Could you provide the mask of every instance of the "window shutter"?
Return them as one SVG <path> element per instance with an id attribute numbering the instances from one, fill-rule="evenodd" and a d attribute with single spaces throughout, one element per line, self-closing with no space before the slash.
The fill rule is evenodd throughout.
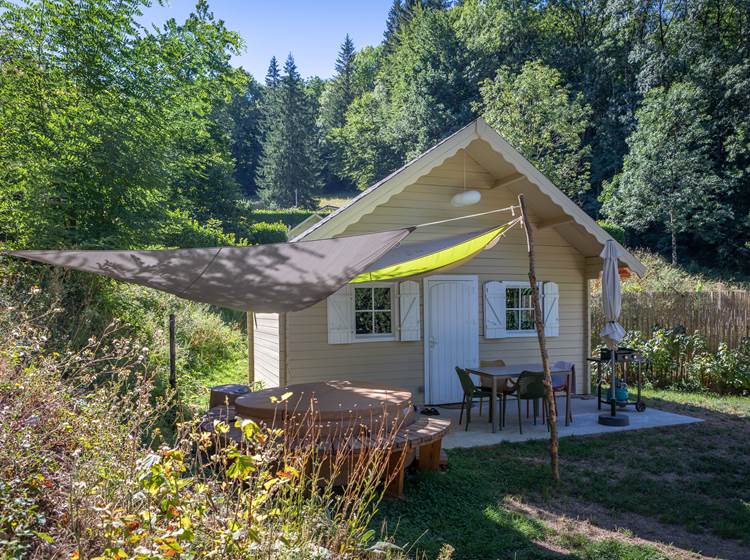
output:
<path id="1" fill-rule="evenodd" d="M 484 338 L 502 338 L 506 336 L 506 301 L 505 286 L 503 282 L 499 281 L 492 281 L 484 283 Z"/>
<path id="2" fill-rule="evenodd" d="M 553 282 L 543 282 L 543 289 L 544 319 L 545 336 L 551 337 L 559 335 L 559 292 L 558 285 Z"/>
<path id="3" fill-rule="evenodd" d="M 399 284 L 399 304 L 400 326 L 400 341 L 417 341 L 421 339 L 420 299 L 420 291 L 419 284 L 414 281 L 406 281 Z"/>
<path id="4" fill-rule="evenodd" d="M 354 342 L 354 287 L 348 284 L 327 298 L 328 344 L 344 344 Z"/>

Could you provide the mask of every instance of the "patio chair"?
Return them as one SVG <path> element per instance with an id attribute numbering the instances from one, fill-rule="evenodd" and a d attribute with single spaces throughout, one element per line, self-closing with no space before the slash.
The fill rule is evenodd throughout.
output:
<path id="1" fill-rule="evenodd" d="M 471 411 L 474 399 L 480 398 L 480 408 L 482 400 L 486 397 L 491 401 L 492 394 L 490 390 L 475 385 L 468 371 L 462 368 L 456 367 L 456 371 L 460 381 L 463 390 L 464 396 L 462 403 L 459 421 L 459 425 L 462 423 L 464 410 L 466 407 L 466 421 L 465 430 L 468 431 L 468 427 L 471 420 Z M 492 416 L 494 407 L 490 405 L 490 421 L 492 421 Z"/>
<path id="2" fill-rule="evenodd" d="M 533 401 L 534 425 L 536 425 L 537 409 L 537 400 L 541 399 L 543 408 L 542 417 L 543 422 L 547 404 L 545 399 L 544 372 L 523 371 L 518 378 L 515 387 L 515 393 L 518 405 L 518 416 L 519 430 L 522 435 L 522 419 L 521 400 Z"/>
<path id="3" fill-rule="evenodd" d="M 562 374 L 552 374 L 552 386 L 553 398 L 557 398 L 557 392 L 564 392 L 567 397 L 572 388 L 570 387 L 568 375 Z M 569 369 L 571 372 L 570 380 L 575 377 L 575 365 L 571 362 L 561 362 L 563 361 L 554 363 L 553 369 L 561 370 L 564 369 Z M 567 420 L 572 423 L 573 419 L 572 412 L 567 406 L 566 408 Z"/>

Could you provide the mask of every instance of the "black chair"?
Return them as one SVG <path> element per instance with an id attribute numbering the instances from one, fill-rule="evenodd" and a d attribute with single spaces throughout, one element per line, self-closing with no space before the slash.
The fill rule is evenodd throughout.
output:
<path id="1" fill-rule="evenodd" d="M 462 423 L 464 410 L 466 407 L 466 416 L 467 420 L 465 430 L 468 431 L 468 427 L 471 420 L 471 411 L 474 399 L 480 398 L 480 407 L 482 400 L 486 397 L 491 401 L 492 394 L 491 390 L 476 386 L 473 381 L 468 371 L 462 368 L 456 367 L 456 371 L 460 381 L 464 394 L 459 421 L 459 425 Z M 494 407 L 490 405 L 490 423 L 492 420 Z"/>
<path id="2" fill-rule="evenodd" d="M 548 417 L 547 403 L 545 397 L 544 372 L 523 371 L 518 378 L 515 385 L 515 394 L 518 405 L 518 416 L 519 430 L 522 435 L 522 419 L 521 400 L 533 401 L 534 423 L 536 426 L 537 408 L 537 400 L 541 399 L 543 408 L 542 415 L 542 421 L 544 422 L 545 412 Z"/>

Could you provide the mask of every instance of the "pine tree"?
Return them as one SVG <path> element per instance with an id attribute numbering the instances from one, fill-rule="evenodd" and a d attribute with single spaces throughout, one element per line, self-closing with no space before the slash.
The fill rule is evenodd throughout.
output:
<path id="1" fill-rule="evenodd" d="M 402 24 L 405 16 L 405 11 L 401 0 L 393 0 L 391 7 L 389 10 L 386 22 L 386 29 L 384 33 L 384 43 L 386 46 L 387 50 L 390 50 L 390 46 L 392 46 L 396 35 Z"/>
<path id="2" fill-rule="evenodd" d="M 280 77 L 280 73 L 279 69 L 278 62 L 275 56 L 272 56 L 269 65 L 266 76 L 265 81 L 266 86 L 271 87 L 275 86 L 278 84 Z"/>
<path id="3" fill-rule="evenodd" d="M 355 97 L 354 78 L 354 70 L 355 50 L 353 42 L 348 34 L 341 46 L 335 65 L 336 74 L 327 84 L 321 102 L 320 125 L 324 135 L 332 129 L 342 127 L 345 121 L 345 112 Z"/>
<path id="4" fill-rule="evenodd" d="M 347 34 L 342 44 L 335 64 L 336 76 L 335 80 L 341 93 L 342 102 L 347 106 L 354 98 L 353 84 L 355 48 L 351 37 Z M 342 123 L 343 121 L 343 111 L 342 113 Z"/>
<path id="5" fill-rule="evenodd" d="M 386 52 L 391 52 L 395 47 L 396 37 L 402 26 L 409 21 L 415 12 L 423 10 L 444 10 L 448 8 L 449 4 L 448 0 L 393 0 L 391 7 L 389 10 L 386 22 L 386 29 L 384 33 L 384 44 Z"/>
<path id="6" fill-rule="evenodd" d="M 261 132 L 263 121 L 262 86 L 248 74 L 247 85 L 242 91 L 235 93 L 228 107 L 228 111 L 231 122 L 231 148 L 234 161 L 234 177 L 245 195 L 250 196 L 254 194 L 256 190 L 255 179 L 258 161 L 261 149 L 260 144 L 262 136 Z"/>
<path id="7" fill-rule="evenodd" d="M 271 96 L 266 131 L 262 146 L 262 156 L 258 167 L 257 182 L 261 199 L 270 206 L 279 207 L 299 206 L 314 209 L 316 201 L 314 197 L 320 186 L 316 130 L 314 121 L 313 102 L 305 92 L 304 85 L 291 53 L 284 66 L 283 74 L 275 87 L 275 95 Z"/>

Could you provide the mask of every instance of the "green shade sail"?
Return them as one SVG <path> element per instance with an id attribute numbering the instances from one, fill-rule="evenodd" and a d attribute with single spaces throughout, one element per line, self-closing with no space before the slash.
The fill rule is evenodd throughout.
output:
<path id="1" fill-rule="evenodd" d="M 517 222 L 514 221 L 503 225 L 479 231 L 438 239 L 398 246 L 392 249 L 381 258 L 368 267 L 366 271 L 353 278 L 350 282 L 355 283 L 378 281 L 384 281 L 421 275 L 449 267 L 460 263 L 472 257 L 481 251 L 493 246 L 501 236 Z"/>

